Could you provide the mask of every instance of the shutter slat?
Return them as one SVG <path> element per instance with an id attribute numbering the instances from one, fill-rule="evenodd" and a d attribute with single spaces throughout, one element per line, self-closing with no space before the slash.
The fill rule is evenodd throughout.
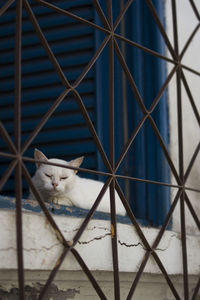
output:
<path id="1" fill-rule="evenodd" d="M 21 142 L 23 144 L 38 124 L 47 111 L 59 96 L 65 89 L 54 69 L 31 23 L 28 19 L 25 11 L 23 11 L 22 32 L 22 106 L 21 110 L 22 116 L 21 129 L 22 127 Z M 85 154 L 84 167 L 95 169 L 97 163 L 96 152 L 96 148 L 79 108 L 73 96 L 69 94 L 56 110 L 33 141 L 25 153 L 26 156 L 33 157 L 33 152 L 36 147 L 45 153 L 49 157 L 56 157 L 68 160 Z M 40 26 L 54 54 L 67 78 L 70 82 L 74 82 L 80 75 L 84 68 L 89 62 L 93 56 L 95 44 L 94 39 L 94 30 L 90 27 L 58 13 L 52 10 L 29 1 Z M 13 140 L 14 132 L 13 111 L 14 91 L 14 66 L 15 26 L 15 4 L 13 4 L 0 19 L 0 98 L 0 117 L 4 125 Z M 95 83 L 94 71 L 91 70 L 77 89 L 80 94 L 92 120 L 95 126 L 96 117 L 95 88 Z M 81 0 L 71 1 L 60 0 L 50 2 L 56 5 L 88 20 L 93 21 L 94 15 L 93 7 L 90 1 Z M 12 175 L 8 185 L 6 184 L 5 191 L 12 193 L 14 186 Z M 29 171 L 34 172 L 35 168 L 34 164 L 30 164 Z M 2 144 L 0 148 L 7 152 L 6 146 Z"/>

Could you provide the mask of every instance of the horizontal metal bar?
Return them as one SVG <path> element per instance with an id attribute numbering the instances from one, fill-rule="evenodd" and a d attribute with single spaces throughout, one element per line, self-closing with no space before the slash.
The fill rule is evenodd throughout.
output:
<path id="1" fill-rule="evenodd" d="M 0 152 L 0 157 L 9 158 L 13 158 L 14 159 L 18 157 L 18 154 L 13 154 L 5 152 Z"/>
<path id="2" fill-rule="evenodd" d="M 15 145 L 13 143 L 2 122 L 0 120 L 0 133 L 3 139 L 7 145 L 9 149 L 12 153 L 17 153 L 17 151 Z"/>
<path id="3" fill-rule="evenodd" d="M 26 11 L 33 26 L 38 36 L 38 37 L 48 56 L 55 69 L 55 70 L 64 86 L 67 88 L 65 89 L 69 89 L 71 88 L 70 84 L 65 75 L 57 60 L 48 43 L 41 29 L 33 12 L 31 8 L 31 7 L 27 1 L 28 0 L 24 0 L 24 4 Z"/>
<path id="4" fill-rule="evenodd" d="M 72 89 L 67 89 L 63 91 L 55 101 L 53 104 L 46 113 L 41 119 L 39 123 L 27 139 L 24 144 L 23 144 L 21 153 L 23 154 L 27 149 L 30 145 L 34 139 L 38 134 L 47 121 L 48 121 L 50 117 L 54 112 L 59 105 L 65 98 L 67 95 L 71 90 Z"/>
<path id="5" fill-rule="evenodd" d="M 24 157 L 23 155 L 22 160 L 33 163 L 43 163 L 49 165 L 56 166 L 69 169 L 75 170 L 91 174 L 101 175 L 109 177 L 113 177 L 113 173 L 106 172 L 93 170 L 85 168 L 80 168 L 69 166 L 63 165 L 65 164 L 60 164 L 47 161 L 35 160 L 34 158 Z M 191 191 L 200 192 L 200 190 L 190 187 L 186 186 L 171 184 L 163 182 L 156 181 L 145 179 L 134 177 L 124 175 L 116 174 L 115 175 L 116 178 L 121 178 L 127 180 L 131 180 L 139 182 L 144 182 L 146 183 L 159 185 L 163 186 L 176 188 L 180 188 Z M 7 157 L 7 154 L 4 155 L 4 153 L 0 152 L 0 155 Z M 15 158 L 17 157 L 15 156 L 10 156 L 8 153 L 8 157 Z"/>
<path id="6" fill-rule="evenodd" d="M 189 67 L 186 65 L 181 63 L 181 67 L 184 69 L 185 69 L 190 72 L 198 76 L 200 76 L 200 72 L 194 69 Z"/>

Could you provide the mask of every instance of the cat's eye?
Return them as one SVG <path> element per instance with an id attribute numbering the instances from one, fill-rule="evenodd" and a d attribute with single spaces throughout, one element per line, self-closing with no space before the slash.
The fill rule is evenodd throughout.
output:
<path id="1" fill-rule="evenodd" d="M 50 178 L 52 177 L 53 176 L 46 173 L 43 173 L 49 178 Z"/>
<path id="2" fill-rule="evenodd" d="M 62 177 L 59 179 L 64 180 L 68 178 L 68 176 L 64 176 L 66 177 Z"/>

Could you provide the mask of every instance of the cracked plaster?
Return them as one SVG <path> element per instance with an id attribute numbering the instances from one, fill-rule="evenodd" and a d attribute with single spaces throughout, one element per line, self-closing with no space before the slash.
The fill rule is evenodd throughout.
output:
<path id="1" fill-rule="evenodd" d="M 55 233 L 47 221 L 45 217 L 40 214 L 23 212 L 23 219 L 24 255 L 24 261 L 25 269 L 30 270 L 49 270 L 53 268 L 59 256 L 62 253 L 63 247 L 56 237 Z M 111 237 L 110 222 L 101 220 L 91 220 L 87 228 L 82 235 L 75 247 L 91 270 L 111 271 L 113 267 L 112 264 L 112 254 Z M 120 271 L 129 272 L 136 272 L 141 263 L 145 252 L 145 248 L 138 236 L 133 226 L 119 223 L 117 227 L 119 263 Z M 1 242 L 0 247 L 0 269 L 17 269 L 16 256 L 15 217 L 15 213 L 11 211 L 1 211 L 0 213 L 0 224 L 1 228 L 0 237 Z M 179 234 L 171 231 L 166 231 L 156 250 L 168 273 L 173 274 L 178 274 L 182 273 L 182 261 L 181 242 Z M 83 220 L 79 218 L 72 217 L 54 216 L 55 221 L 62 232 L 67 241 L 72 241 Z M 188 256 L 190 261 L 188 265 L 190 274 L 198 274 L 200 257 L 199 249 L 200 239 L 195 236 L 187 236 Z M 70 252 L 61 266 L 61 270 L 80 270 L 80 267 Z M 150 245 L 153 243 L 159 230 L 157 229 L 143 227 L 142 230 Z M 154 261 L 151 257 L 145 268 L 145 272 L 157 274 L 161 272 Z"/>

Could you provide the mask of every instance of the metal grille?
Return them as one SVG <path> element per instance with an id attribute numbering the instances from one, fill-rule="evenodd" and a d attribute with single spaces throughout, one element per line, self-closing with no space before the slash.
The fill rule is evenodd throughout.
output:
<path id="1" fill-rule="evenodd" d="M 56 235 L 63 247 L 62 255 L 58 259 L 39 297 L 42 299 L 68 253 L 71 252 L 87 276 L 101 299 L 107 298 L 75 247 L 98 206 L 106 190 L 110 189 L 112 248 L 115 299 L 120 299 L 120 293 L 117 236 L 117 228 L 115 208 L 115 195 L 114 190 L 116 189 L 131 221 L 146 250 L 144 257 L 126 299 L 132 299 L 139 280 L 150 257 L 152 256 L 166 280 L 173 294 L 175 299 L 181 299 L 166 270 L 155 250 L 162 238 L 176 206 L 180 202 L 182 252 L 183 260 L 184 292 L 185 299 L 189 299 L 189 292 L 186 235 L 185 214 L 185 204 L 188 207 L 198 228 L 200 228 L 199 219 L 192 205 L 187 192 L 191 191 L 200 192 L 200 190 L 185 186 L 186 182 L 200 149 L 200 141 L 196 148 L 186 171 L 184 170 L 183 145 L 182 94 L 181 96 L 182 83 L 187 93 L 196 119 L 200 126 L 200 116 L 184 73 L 185 68 L 199 76 L 198 72 L 182 63 L 182 58 L 199 28 L 200 14 L 193 0 L 189 1 L 198 20 L 198 24 L 190 36 L 182 51 L 179 51 L 177 21 L 176 0 L 171 0 L 173 22 L 174 46 L 170 41 L 153 5 L 151 0 L 145 0 L 169 51 L 172 58 L 169 58 L 130 40 L 115 31 L 134 0 L 128 0 L 115 20 L 113 20 L 111 0 L 107 0 L 107 10 L 105 15 L 98 0 L 92 0 L 94 7 L 102 22 L 102 26 L 96 24 L 48 2 L 41 0 L 34 0 L 41 5 L 47 7 L 60 14 L 71 18 L 105 34 L 105 38 L 88 64 L 74 83 L 70 83 L 61 68 L 44 35 L 34 14 L 30 3 L 26 0 L 17 0 L 16 5 L 15 66 L 15 90 L 14 123 L 15 133 L 13 142 L 1 121 L 0 126 L 0 133 L 10 152 L 0 152 L 0 157 L 12 159 L 6 171 L 1 178 L 0 185 L 1 190 L 11 174 L 15 170 L 16 215 L 17 231 L 17 252 L 20 299 L 25 299 L 24 284 L 23 246 L 22 225 L 22 209 L 21 205 L 22 191 L 22 175 L 24 176 Z M 26 167 L 24 162 L 36 162 L 33 158 L 23 156 L 26 150 L 62 101 L 70 92 L 75 98 L 90 131 L 97 148 L 108 171 L 102 172 L 80 168 L 75 169 L 96 174 L 103 174 L 107 176 L 107 180 L 92 207 L 75 236 L 72 243 L 67 242 L 59 228 L 46 207 L 37 190 L 32 183 L 30 174 Z M 55 101 L 25 142 L 21 146 L 21 59 L 22 49 L 21 45 L 22 19 L 22 9 L 25 10 L 51 62 L 65 89 Z M 155 240 L 151 246 L 143 233 L 118 183 L 120 177 L 127 179 L 177 188 L 176 196 L 172 201 L 171 206 L 164 223 L 160 229 Z M 143 179 L 117 175 L 117 171 L 142 126 L 146 120 L 150 124 L 166 157 L 172 173 L 176 180 L 177 184 L 162 183 Z M 109 157 L 105 152 L 85 106 L 77 89 L 87 74 L 96 62 L 107 44 L 109 49 L 109 101 L 108 105 L 109 113 Z M 120 40 L 174 65 L 149 110 L 146 108 L 141 97 L 118 44 Z M 142 119 L 127 142 L 116 164 L 115 162 L 114 85 L 114 55 L 115 53 L 124 71 L 126 78 L 130 85 L 135 98 L 143 114 Z M 157 127 L 152 117 L 153 112 L 160 100 L 172 77 L 176 77 L 177 91 L 179 168 L 176 168 L 164 143 Z M 11 6 L 14 0 L 8 0 L 0 9 L 0 17 Z M 190 299 L 195 299 L 199 290 L 200 284 L 199 280 Z"/>

